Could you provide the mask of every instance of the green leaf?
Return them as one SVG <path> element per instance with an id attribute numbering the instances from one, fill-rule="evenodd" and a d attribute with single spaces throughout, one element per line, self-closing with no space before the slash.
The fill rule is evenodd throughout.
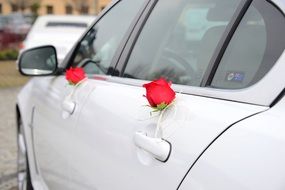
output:
<path id="1" fill-rule="evenodd" d="M 162 103 L 158 105 L 157 105 L 156 109 L 160 111 L 164 110 L 168 105 L 169 104 L 167 104 L 163 102 L 164 103 Z"/>
<path id="2" fill-rule="evenodd" d="M 151 113 L 159 112 L 167 108 L 169 105 L 163 102 L 163 103 L 160 104 L 155 107 L 153 107 L 149 105 L 144 105 L 148 107 L 149 107 L 153 109 L 150 113 L 151 116 L 153 114 Z"/>
<path id="3" fill-rule="evenodd" d="M 68 84 L 74 86 L 76 85 L 72 82 L 70 81 L 69 81 L 68 80 Z"/>

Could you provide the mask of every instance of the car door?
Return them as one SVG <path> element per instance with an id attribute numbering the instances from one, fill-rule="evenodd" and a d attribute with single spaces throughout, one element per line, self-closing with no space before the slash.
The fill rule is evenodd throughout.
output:
<path id="1" fill-rule="evenodd" d="M 66 189 L 69 185 L 69 160 L 72 149 L 68 142 L 71 140 L 71 128 L 77 119 L 81 108 L 88 95 L 93 90 L 86 84 L 82 85 L 73 92 L 72 98 L 67 100 L 75 103 L 74 104 L 75 108 L 73 113 L 64 110 L 63 104 L 66 99 L 71 93 L 74 87 L 69 86 L 64 76 L 57 77 L 49 77 L 37 78 L 33 83 L 35 90 L 32 92 L 33 96 L 33 107 L 31 123 L 31 130 L 35 164 L 36 173 L 38 184 L 46 189 Z"/>
<path id="2" fill-rule="evenodd" d="M 283 46 L 273 55 L 268 54 L 268 43 L 263 42 L 267 21 L 260 13 L 260 6 L 253 4 L 254 8 L 248 10 L 248 14 L 242 19 L 241 15 L 245 13 L 250 5 L 249 1 L 177 1 L 166 0 L 157 2 L 143 28 L 138 24 L 133 31 L 140 31 L 139 35 L 135 32 L 131 35 L 120 58 L 116 69 L 118 76 L 90 75 L 89 84 L 95 88 L 89 95 L 74 129 L 72 162 L 73 189 L 176 189 L 191 167 L 203 153 L 220 135 L 234 124 L 246 118 L 267 110 L 269 105 L 267 101 L 272 102 L 277 95 L 269 93 L 269 100 L 262 100 L 263 95 L 251 102 L 256 95 L 250 92 L 257 93 L 256 88 L 252 86 L 251 91 L 242 90 L 259 81 L 254 79 L 256 75 L 263 77 L 270 69 L 281 55 Z M 143 84 L 162 77 L 174 83 L 173 87 L 176 92 L 176 99 L 174 103 L 165 113 L 160 122 L 161 127 L 157 139 L 154 135 L 159 118 L 159 113 L 151 113 L 152 109 L 147 106 Z M 228 46 L 231 53 L 235 51 L 242 52 L 239 56 L 244 55 L 243 63 L 247 62 L 254 63 L 251 69 L 228 57 L 224 57 L 227 64 L 222 69 L 223 73 L 217 75 L 221 78 L 212 80 L 211 86 L 203 81 L 209 81 L 212 70 L 217 62 L 215 56 L 225 50 L 224 46 L 229 44 L 229 37 L 234 34 L 233 43 L 246 39 L 249 47 L 252 42 L 256 47 L 250 51 L 242 51 L 244 47 L 231 50 L 232 45 Z M 263 68 L 261 59 L 265 54 L 269 56 L 268 60 L 272 66 L 267 69 Z M 163 160 L 159 156 L 166 142 L 171 146 Z M 261 35 L 252 36 L 256 27 L 260 28 Z M 194 26 L 192 16 L 202 22 L 195 23 L 202 26 Z M 249 27 L 253 25 L 251 33 L 243 31 L 244 27 Z M 255 71 L 259 69 L 265 71 L 263 75 Z M 236 28 L 238 33 L 232 34 Z M 239 29 L 237 24 L 241 21 Z M 253 53 L 256 57 L 249 56 Z M 252 38 L 248 39 L 249 34 Z"/>
<path id="3" fill-rule="evenodd" d="M 94 86 L 90 85 L 88 81 L 81 84 L 78 87 L 70 86 L 64 76 L 58 76 L 56 77 L 46 77 L 35 80 L 33 85 L 37 87 L 33 94 L 34 109 L 32 119 L 32 128 L 34 148 L 34 155 L 36 162 L 36 170 L 38 175 L 38 179 L 44 188 L 49 189 L 70 189 L 72 185 L 70 182 L 74 178 L 70 171 L 71 157 L 74 153 L 73 140 L 76 135 L 73 132 L 76 122 L 87 97 L 94 90 Z M 129 26 L 135 21 L 134 17 L 147 1 L 133 1 L 130 3 L 125 0 L 123 4 L 119 1 L 113 3 L 114 9 L 118 9 L 115 15 L 108 16 L 110 13 L 105 13 L 86 34 L 77 48 L 77 54 L 75 55 L 73 65 L 68 65 L 67 68 L 76 64 L 80 65 L 85 68 L 86 72 L 90 74 L 99 72 L 107 74 L 107 69 L 111 63 L 112 58 L 124 35 L 128 30 Z M 121 19 L 130 18 L 125 22 L 121 22 L 122 27 L 110 32 L 110 26 L 115 24 L 110 21 L 110 17 L 114 17 Z M 129 4 L 130 8 L 135 8 L 125 14 L 121 14 L 121 7 Z M 118 17 L 118 13 L 124 16 Z"/>

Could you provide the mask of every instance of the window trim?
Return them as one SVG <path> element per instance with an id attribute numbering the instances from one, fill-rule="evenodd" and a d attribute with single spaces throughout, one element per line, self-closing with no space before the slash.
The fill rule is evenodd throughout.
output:
<path id="1" fill-rule="evenodd" d="M 285 80 L 279 80 L 281 75 L 283 77 L 285 70 L 285 64 L 283 64 L 285 61 L 285 49 L 276 63 L 274 67 L 259 81 L 255 84 L 249 87 L 242 89 L 219 89 L 207 87 L 189 86 L 177 84 L 172 85 L 174 90 L 178 93 L 196 96 L 208 98 L 212 98 L 220 100 L 243 103 L 254 105 L 261 106 L 271 107 L 276 99 L 282 92 L 285 86 Z M 137 79 L 126 78 L 113 76 L 109 76 L 104 78 L 105 81 L 114 83 L 136 87 L 142 87 L 143 84 L 150 81 L 145 80 Z M 263 93 L 265 88 L 271 88 L 270 92 Z M 274 87 L 271 86 L 275 83 Z"/>
<path id="2" fill-rule="evenodd" d="M 109 69 L 108 72 L 110 75 L 115 76 L 120 76 L 121 72 L 121 70 L 119 66 L 119 61 L 121 57 L 122 55 L 123 57 L 123 53 L 131 37 L 134 32 L 136 33 L 135 29 L 137 25 L 140 25 L 139 20 L 140 22 L 141 17 L 143 17 L 145 12 L 151 1 L 152 0 L 146 0 L 132 22 L 129 28 L 126 33 L 122 39 L 121 43 L 119 44 L 118 48 L 113 57 L 112 62 L 114 64 L 111 64 Z M 113 70 L 110 70 L 110 68 L 113 68 Z"/>
<path id="3" fill-rule="evenodd" d="M 116 70 L 118 73 L 119 74 L 115 76 L 118 76 L 123 77 L 124 71 L 128 62 L 130 56 L 140 34 L 144 27 L 144 26 L 148 19 L 153 9 L 158 1 L 159 0 L 150 0 L 148 4 L 146 6 L 139 19 L 131 34 L 126 42 L 126 43 L 116 66 Z"/>

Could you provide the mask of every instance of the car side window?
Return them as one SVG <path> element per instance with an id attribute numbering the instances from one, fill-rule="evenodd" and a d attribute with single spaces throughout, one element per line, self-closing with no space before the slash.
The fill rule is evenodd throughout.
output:
<path id="1" fill-rule="evenodd" d="M 81 42 L 79 47 L 75 53 L 75 56 L 73 61 L 72 66 L 83 67 L 87 74 L 106 74 L 111 64 L 112 59 L 120 43 L 142 5 L 146 0 L 121 0 L 94 25 L 86 35 Z"/>
<path id="2" fill-rule="evenodd" d="M 151 80 L 163 77 L 177 84 L 182 84 L 196 86 L 200 86 L 201 81 L 216 47 L 226 28 L 233 16 L 241 0 L 207 0 L 203 1 L 191 0 L 182 0 L 178 2 L 171 0 L 158 1 L 158 2 L 147 21 L 134 47 L 130 56 L 124 72 L 124 77 L 147 80 Z"/>
<path id="3" fill-rule="evenodd" d="M 255 83 L 261 79 L 272 67 L 284 50 L 285 46 L 285 40 L 284 36 L 285 32 L 285 20 L 283 15 L 271 4 L 265 1 L 254 1 L 246 13 L 238 27 L 223 56 L 211 84 L 212 87 L 230 89 L 238 89 L 247 87 Z"/>

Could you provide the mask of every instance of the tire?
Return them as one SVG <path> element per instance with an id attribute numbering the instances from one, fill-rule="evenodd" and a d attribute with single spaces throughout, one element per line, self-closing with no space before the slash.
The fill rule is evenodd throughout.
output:
<path id="1" fill-rule="evenodd" d="M 21 120 L 19 117 L 18 122 L 17 143 L 18 148 L 17 167 L 17 174 L 18 190 L 33 190 L 32 184 L 31 181 L 30 172 L 29 168 L 27 152 L 25 140 L 24 136 L 23 125 Z"/>

